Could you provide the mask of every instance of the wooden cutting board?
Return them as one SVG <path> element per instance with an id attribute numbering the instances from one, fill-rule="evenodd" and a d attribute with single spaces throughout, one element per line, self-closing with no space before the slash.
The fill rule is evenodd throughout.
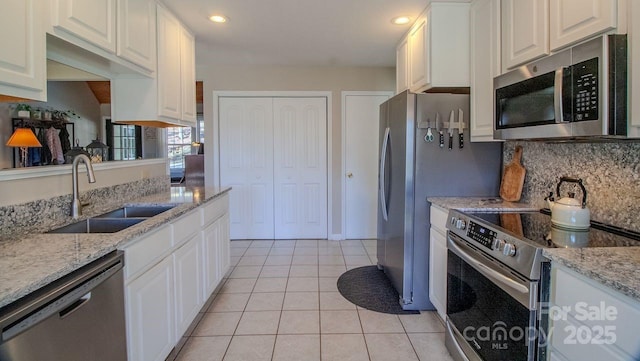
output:
<path id="1" fill-rule="evenodd" d="M 515 149 L 512 161 L 505 166 L 500 188 L 500 195 L 503 200 L 512 202 L 516 202 L 520 200 L 524 182 L 526 170 L 521 163 L 522 151 L 522 147 L 518 145 Z"/>

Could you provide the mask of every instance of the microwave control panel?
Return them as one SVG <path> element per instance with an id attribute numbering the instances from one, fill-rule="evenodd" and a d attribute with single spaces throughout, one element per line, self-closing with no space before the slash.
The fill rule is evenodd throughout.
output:
<path id="1" fill-rule="evenodd" d="M 573 90 L 573 121 L 582 121 L 595 120 L 599 119 L 598 64 L 598 58 L 594 58 L 571 66 L 571 73 L 573 82 L 572 86 Z"/>

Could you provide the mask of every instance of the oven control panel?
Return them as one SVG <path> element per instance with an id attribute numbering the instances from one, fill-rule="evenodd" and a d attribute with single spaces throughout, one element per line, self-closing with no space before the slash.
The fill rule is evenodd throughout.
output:
<path id="1" fill-rule="evenodd" d="M 478 242 L 489 249 L 492 249 L 494 241 L 496 238 L 497 234 L 496 232 L 485 227 L 470 220 L 469 223 L 469 227 L 467 235 L 470 238 Z"/>

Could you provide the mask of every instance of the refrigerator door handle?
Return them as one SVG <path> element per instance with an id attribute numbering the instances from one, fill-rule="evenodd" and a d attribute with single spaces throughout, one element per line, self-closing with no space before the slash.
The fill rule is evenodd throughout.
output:
<path id="1" fill-rule="evenodd" d="M 387 150 L 390 134 L 390 128 L 386 127 L 383 139 L 383 143 L 381 149 L 381 153 L 379 175 L 380 197 L 380 201 L 382 210 L 382 214 L 385 221 L 388 221 L 388 212 L 386 200 L 386 185 L 385 180 L 386 158 Z"/>

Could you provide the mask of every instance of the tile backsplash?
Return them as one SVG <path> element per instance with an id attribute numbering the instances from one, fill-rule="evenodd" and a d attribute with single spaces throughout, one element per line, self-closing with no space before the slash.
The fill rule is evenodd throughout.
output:
<path id="1" fill-rule="evenodd" d="M 555 190 L 561 176 L 581 178 L 587 191 L 587 206 L 591 211 L 591 219 L 597 221 L 640 232 L 640 142 L 598 143 L 554 143 L 511 141 L 504 144 L 504 164 L 510 163 L 516 145 L 521 145 L 523 149 L 522 162 L 527 171 L 521 201 L 533 204 L 540 207 L 546 207 L 545 197 L 550 192 Z M 561 189 L 563 197 L 576 185 L 564 184 Z M 581 197 L 580 189 L 576 187 L 576 197 Z"/>

